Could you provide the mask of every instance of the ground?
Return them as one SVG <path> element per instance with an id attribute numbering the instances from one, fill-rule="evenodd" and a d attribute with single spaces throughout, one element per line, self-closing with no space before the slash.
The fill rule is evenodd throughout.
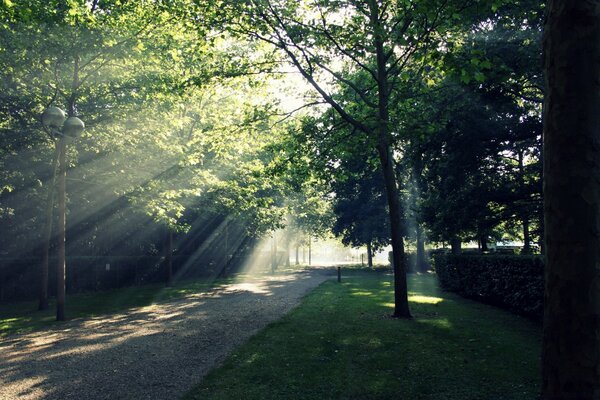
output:
<path id="1" fill-rule="evenodd" d="M 310 271 L 248 279 L 241 283 L 232 283 L 207 291 L 187 296 L 179 300 L 150 305 L 114 315 L 74 320 L 45 330 L 5 337 L 0 343 L 0 399 L 88 399 L 175 399 L 197 384 L 208 371 L 223 361 L 229 353 L 258 331 L 296 306 L 309 291 L 331 276 L 332 271 L 315 269 Z"/>

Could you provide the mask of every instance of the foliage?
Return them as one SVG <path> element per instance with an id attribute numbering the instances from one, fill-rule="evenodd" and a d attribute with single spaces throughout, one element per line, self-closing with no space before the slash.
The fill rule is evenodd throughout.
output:
<path id="1" fill-rule="evenodd" d="M 441 293 L 436 287 L 433 276 L 409 276 L 409 299 L 416 318 L 409 321 L 386 318 L 393 304 L 392 282 L 388 274 L 343 269 L 342 285 L 329 280 L 311 293 L 297 309 L 260 332 L 226 359 L 221 367 L 211 372 L 185 399 L 229 399 L 234 398 L 257 399 L 319 399 L 330 398 L 363 399 L 388 399 L 392 398 L 454 400 L 497 399 L 535 399 L 539 387 L 538 363 L 541 333 L 539 326 L 517 316 L 483 305 L 467 301 L 449 293 Z M 354 277 L 344 280 L 347 275 Z"/>
<path id="2" fill-rule="evenodd" d="M 434 256 L 434 265 L 440 284 L 443 288 L 457 293 L 463 296 L 509 309 L 514 312 L 530 316 L 541 320 L 543 311 L 544 273 L 544 266 L 541 258 L 530 256 L 486 255 L 482 256 L 470 255 L 452 255 L 439 253 Z"/>

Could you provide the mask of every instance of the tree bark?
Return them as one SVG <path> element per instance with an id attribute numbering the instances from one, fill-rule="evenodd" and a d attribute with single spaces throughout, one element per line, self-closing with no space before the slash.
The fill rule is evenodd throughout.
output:
<path id="1" fill-rule="evenodd" d="M 367 243 L 367 254 L 368 266 L 369 268 L 373 268 L 373 264 L 372 249 L 372 245 L 370 241 L 368 242 Z"/>
<path id="2" fill-rule="evenodd" d="M 530 223 L 529 219 L 529 215 L 526 209 L 524 209 L 521 216 L 523 233 L 523 240 L 524 244 L 521 253 L 524 254 L 531 254 L 531 240 L 529 228 Z M 518 157 L 518 181 L 520 186 L 525 187 L 524 156 L 523 151 L 519 151 L 517 155 Z"/>
<path id="3" fill-rule="evenodd" d="M 544 38 L 546 88 L 544 114 L 544 197 L 546 257 L 542 370 L 542 398 L 546 400 L 563 399 L 600 400 L 600 267 L 600 103 L 600 3 L 596 1 L 581 1 L 551 0 L 548 4 Z"/>
<path id="4" fill-rule="evenodd" d="M 277 247 L 276 236 L 275 232 L 273 232 L 272 243 L 272 251 L 271 268 L 271 272 L 274 274 L 277 268 Z"/>
<path id="5" fill-rule="evenodd" d="M 289 268 L 290 266 L 290 242 L 289 233 L 286 233 L 285 244 L 285 264 L 286 268 Z"/>
<path id="6" fill-rule="evenodd" d="M 452 236 L 450 240 L 451 249 L 451 253 L 454 255 L 458 255 L 461 254 L 461 241 L 459 237 L 457 236 Z"/>
<path id="7" fill-rule="evenodd" d="M 58 214 L 57 239 L 58 243 L 57 248 L 57 297 L 56 320 L 62 321 L 66 320 L 65 309 L 66 288 L 65 284 L 66 264 L 66 254 L 65 250 L 66 240 L 66 153 L 66 139 L 64 136 L 59 139 L 59 157 L 57 178 L 58 184 Z"/>
<path id="8" fill-rule="evenodd" d="M 524 243 L 522 251 L 522 254 L 531 254 L 531 240 L 529 226 L 530 225 L 528 216 L 524 216 L 523 219 L 522 223 L 523 231 Z"/>
<path id="9" fill-rule="evenodd" d="M 375 0 L 369 0 L 370 21 L 374 34 L 374 44 L 376 53 L 377 71 L 378 100 L 377 149 L 383 173 L 390 218 L 391 236 L 391 242 L 393 254 L 394 286 L 394 310 L 393 317 L 406 318 L 411 318 L 408 302 L 404 245 L 402 227 L 402 214 L 399 195 L 398 184 L 396 177 L 389 130 L 389 88 L 388 75 L 384 42 L 382 37 L 383 29 L 379 15 L 380 11 L 378 4 Z"/>
<path id="10" fill-rule="evenodd" d="M 48 309 L 48 287 L 49 265 L 49 259 L 50 245 L 52 238 L 53 215 L 54 203 L 54 195 L 56 183 L 57 167 L 60 150 L 59 142 L 55 142 L 55 150 L 52 163 L 51 180 L 48 189 L 45 214 L 46 220 L 43 239 L 42 256 L 40 267 L 40 276 L 38 301 L 38 310 L 43 310 Z"/>
<path id="11" fill-rule="evenodd" d="M 423 237 L 422 227 L 417 223 L 416 228 L 417 243 L 416 244 L 416 270 L 420 272 L 426 272 L 428 266 L 426 261 L 425 250 L 425 241 Z"/>
<path id="12" fill-rule="evenodd" d="M 298 265 L 299 265 L 299 244 L 296 244 L 295 249 L 295 264 Z"/>
<path id="13" fill-rule="evenodd" d="M 311 245 L 312 240 L 310 236 L 308 238 L 308 265 L 311 266 L 312 264 L 312 243 Z"/>
<path id="14" fill-rule="evenodd" d="M 166 269 L 166 286 L 171 286 L 173 279 L 173 262 L 172 258 L 173 252 L 173 233 L 171 229 L 167 228 L 166 243 L 165 255 Z"/>
<path id="15" fill-rule="evenodd" d="M 488 243 L 488 237 L 484 234 L 480 236 L 481 246 L 481 252 L 486 252 L 489 250 Z"/>

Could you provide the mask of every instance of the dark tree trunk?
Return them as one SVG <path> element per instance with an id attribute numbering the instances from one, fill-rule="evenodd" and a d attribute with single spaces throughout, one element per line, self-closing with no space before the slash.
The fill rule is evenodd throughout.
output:
<path id="1" fill-rule="evenodd" d="M 481 235 L 480 239 L 481 243 L 481 250 L 482 252 L 486 252 L 489 250 L 488 243 L 488 237 L 484 234 L 485 235 Z"/>
<path id="2" fill-rule="evenodd" d="M 65 232 L 66 228 L 66 138 L 62 136 L 59 142 L 59 157 L 57 178 L 58 184 L 58 207 L 57 246 L 57 300 L 56 317 L 57 321 L 63 321 L 66 319 L 65 310 L 65 294 L 66 290 L 65 283 L 66 266 L 65 253 L 66 236 Z"/>
<path id="3" fill-rule="evenodd" d="M 310 236 L 309 235 L 308 242 L 308 265 L 311 266 L 312 264 L 312 246 L 311 244 L 312 240 Z"/>
<path id="4" fill-rule="evenodd" d="M 402 223 L 402 214 L 399 195 L 398 184 L 395 171 L 389 127 L 389 86 L 386 54 L 382 37 L 383 31 L 378 3 L 373 0 L 369 2 L 370 14 L 370 23 L 374 33 L 374 45 L 376 53 L 378 101 L 377 148 L 383 174 L 390 219 L 391 235 L 391 242 L 393 254 L 394 288 L 394 317 L 405 318 L 411 318 L 408 302 L 404 245 Z"/>
<path id="5" fill-rule="evenodd" d="M 544 197 L 546 256 L 542 369 L 543 373 L 542 396 L 544 400 L 565 399 L 600 400 L 600 267 L 600 103 L 600 5 L 598 1 L 554 1 L 549 2 L 544 38 L 546 88 L 544 114 Z"/>
<path id="6" fill-rule="evenodd" d="M 529 227 L 530 223 L 529 224 L 529 219 L 526 215 L 525 217 L 524 215 L 522 223 L 523 229 L 524 245 L 522 251 L 523 254 L 531 254 L 531 240 Z"/>
<path id="7" fill-rule="evenodd" d="M 277 267 L 277 246 L 276 235 L 274 231 L 273 233 L 272 244 L 272 248 L 271 267 L 271 272 L 273 273 L 276 271 Z"/>
<path id="8" fill-rule="evenodd" d="M 372 245 L 370 241 L 368 242 L 367 243 L 367 254 L 368 266 L 369 268 L 373 268 L 372 248 Z"/>
<path id="9" fill-rule="evenodd" d="M 417 243 L 416 246 L 416 270 L 420 272 L 426 272 L 428 267 L 425 254 L 425 241 L 423 237 L 422 227 L 417 223 L 416 228 Z"/>
<path id="10" fill-rule="evenodd" d="M 523 241 L 524 243 L 521 254 L 531 254 L 531 242 L 529 226 L 530 224 L 528 210 L 524 209 L 522 212 L 522 217 Z M 524 156 L 523 151 L 519 151 L 517 155 L 518 157 L 518 181 L 520 186 L 525 187 Z"/>
<path id="11" fill-rule="evenodd" d="M 55 144 L 55 152 L 53 157 L 50 184 L 49 182 L 46 204 L 45 216 L 46 220 L 45 223 L 43 241 L 41 254 L 39 295 L 38 310 L 43 310 L 48 309 L 48 285 L 50 244 L 52 239 L 53 211 L 54 207 L 54 195 L 56 183 L 57 169 L 58 160 L 60 152 L 60 147 L 58 141 Z"/>
<path id="12" fill-rule="evenodd" d="M 457 236 L 453 236 L 450 241 L 451 247 L 451 252 L 453 255 L 457 255 L 461 254 L 461 241 L 459 237 Z"/>
<path id="13" fill-rule="evenodd" d="M 171 229 L 167 228 L 168 230 L 166 237 L 165 255 L 166 273 L 166 286 L 171 286 L 173 279 L 173 262 L 172 258 L 173 252 L 173 233 Z"/>
<path id="14" fill-rule="evenodd" d="M 285 264 L 288 269 L 290 266 L 290 241 L 289 234 L 286 234 L 285 249 Z"/>

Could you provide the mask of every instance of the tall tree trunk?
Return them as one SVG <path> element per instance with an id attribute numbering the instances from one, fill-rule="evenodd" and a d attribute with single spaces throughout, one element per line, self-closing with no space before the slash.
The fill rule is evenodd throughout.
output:
<path id="1" fill-rule="evenodd" d="M 391 242 L 393 254 L 394 286 L 394 317 L 411 318 L 408 302 L 404 245 L 402 223 L 402 215 L 399 195 L 398 184 L 396 177 L 389 130 L 389 88 L 386 53 L 382 36 L 383 30 L 378 3 L 374 0 L 369 0 L 370 21 L 374 34 L 373 39 L 376 53 L 377 71 L 378 102 L 377 149 L 383 173 L 390 219 L 391 235 Z"/>
<path id="2" fill-rule="evenodd" d="M 481 246 L 481 250 L 482 252 L 486 252 L 489 250 L 488 243 L 488 239 L 487 235 L 484 234 L 480 236 Z"/>
<path id="3" fill-rule="evenodd" d="M 57 167 L 60 150 L 59 142 L 55 142 L 55 150 L 52 162 L 51 180 L 48 186 L 45 215 L 46 220 L 45 222 L 40 269 L 39 295 L 38 310 L 43 310 L 48 309 L 48 287 L 49 265 L 49 259 L 50 245 L 52 238 L 53 215 L 54 203 L 54 193 L 56 189 L 56 185 Z"/>
<path id="4" fill-rule="evenodd" d="M 58 180 L 58 207 L 57 246 L 57 297 L 56 320 L 63 321 L 66 319 L 65 310 L 65 300 L 66 294 L 65 278 L 66 270 L 66 254 L 65 250 L 66 240 L 66 153 L 66 139 L 64 136 L 59 139 L 59 153 L 58 172 L 57 176 Z"/>
<path id="5" fill-rule="evenodd" d="M 523 244 L 522 254 L 531 254 L 531 240 L 529 226 L 530 225 L 528 216 L 524 216 L 523 219 L 522 224 L 523 230 L 524 246 Z"/>
<path id="6" fill-rule="evenodd" d="M 311 245 L 312 240 L 310 236 L 309 235 L 308 242 L 308 265 L 311 266 L 312 264 L 312 243 Z"/>
<path id="7" fill-rule="evenodd" d="M 416 270 L 420 272 L 426 272 L 428 266 L 426 261 L 425 250 L 425 241 L 423 236 L 422 227 L 417 222 L 416 227 L 416 234 L 417 238 L 416 249 Z"/>
<path id="8" fill-rule="evenodd" d="M 368 266 L 369 268 L 373 268 L 373 264 L 372 249 L 372 245 L 370 240 L 368 243 L 367 241 L 367 254 Z"/>
<path id="9" fill-rule="evenodd" d="M 298 265 L 299 265 L 299 247 L 300 247 L 298 243 L 296 243 L 295 248 L 295 264 Z"/>
<path id="10" fill-rule="evenodd" d="M 545 231 L 546 233 L 545 224 L 545 220 L 543 208 L 542 206 L 541 211 L 539 214 L 539 230 L 540 232 L 538 245 L 539 245 L 541 255 L 545 255 L 545 250 L 546 246 L 545 241 Z"/>
<path id="11" fill-rule="evenodd" d="M 542 372 L 543 376 L 542 395 L 543 400 L 565 399 L 600 400 L 600 267 L 600 103 L 600 3 L 596 1 L 580 1 L 550 0 L 544 37 L 546 89 L 544 115 L 544 202 L 546 237 L 546 254 Z"/>
<path id="12" fill-rule="evenodd" d="M 173 279 L 173 262 L 172 258 L 173 252 L 173 233 L 171 229 L 167 228 L 166 240 L 165 253 L 166 275 L 166 286 L 171 286 Z"/>
<path id="13" fill-rule="evenodd" d="M 454 255 L 458 255 L 461 254 L 461 241 L 459 237 L 457 236 L 452 236 L 450 240 L 451 249 L 451 253 Z"/>
<path id="14" fill-rule="evenodd" d="M 277 267 L 277 245 L 276 236 L 275 232 L 273 232 L 272 245 L 272 250 L 271 269 L 272 274 L 276 271 Z"/>
<path id="15" fill-rule="evenodd" d="M 523 241 L 524 243 L 521 254 L 531 254 L 531 241 L 529 227 L 529 217 L 528 210 L 524 209 L 521 213 L 522 226 L 523 232 Z M 525 186 L 524 158 L 524 152 L 520 150 L 517 154 L 518 160 L 518 181 L 520 186 L 523 187 Z"/>
<path id="16" fill-rule="evenodd" d="M 286 268 L 289 268 L 290 266 L 290 240 L 289 233 L 286 233 L 285 244 L 285 264 Z"/>

